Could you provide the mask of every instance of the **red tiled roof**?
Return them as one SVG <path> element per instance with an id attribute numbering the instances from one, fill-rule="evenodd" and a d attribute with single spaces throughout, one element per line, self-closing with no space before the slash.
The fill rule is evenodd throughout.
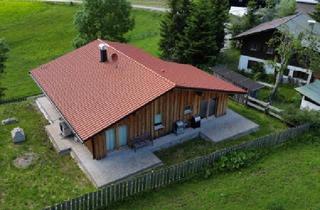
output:
<path id="1" fill-rule="evenodd" d="M 213 90 L 237 93 L 244 93 L 244 90 L 224 81 L 214 77 L 192 66 L 166 62 L 151 56 L 136 48 L 129 45 L 109 42 L 108 53 L 109 57 L 115 52 L 118 56 L 118 60 L 116 63 L 111 61 L 103 63 L 99 62 L 99 52 L 98 45 L 104 41 L 96 40 L 59 58 L 39 67 L 31 71 L 31 75 L 42 89 L 55 105 L 72 128 L 82 140 L 86 140 L 131 113 L 170 90 L 176 87 L 181 87 Z"/>
<path id="2" fill-rule="evenodd" d="M 181 87 L 212 90 L 228 92 L 238 92 L 243 93 L 243 90 L 214 76 L 199 69 L 191 65 L 184 64 L 180 64 L 161 60 L 146 53 L 140 49 L 127 44 L 108 42 L 112 46 L 120 51 L 125 52 L 125 54 L 147 67 L 153 70 L 160 75 L 175 83 L 177 87 Z"/>

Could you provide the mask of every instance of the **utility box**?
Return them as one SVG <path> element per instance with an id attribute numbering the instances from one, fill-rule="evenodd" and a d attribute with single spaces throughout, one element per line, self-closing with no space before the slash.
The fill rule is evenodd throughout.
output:
<path id="1" fill-rule="evenodd" d="M 197 128 L 201 127 L 201 117 L 199 116 L 193 116 L 191 120 L 191 127 L 193 128 Z"/>
<path id="2" fill-rule="evenodd" d="M 180 121 L 176 121 L 174 125 L 174 133 L 177 135 L 183 134 L 184 132 L 185 125 L 183 121 L 179 120 Z"/>
<path id="3" fill-rule="evenodd" d="M 26 141 L 25 140 L 25 134 L 22 128 L 16 127 L 18 128 L 14 128 L 11 132 L 12 139 L 14 143 L 18 143 Z"/>
<path id="4" fill-rule="evenodd" d="M 63 137 L 67 137 L 72 135 L 72 132 L 68 125 L 65 123 L 67 122 L 61 121 L 59 124 L 61 134 Z"/>

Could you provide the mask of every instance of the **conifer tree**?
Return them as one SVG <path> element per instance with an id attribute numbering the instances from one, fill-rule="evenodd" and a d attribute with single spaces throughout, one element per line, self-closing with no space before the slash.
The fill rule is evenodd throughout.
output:
<path id="1" fill-rule="evenodd" d="M 190 13 L 190 8 L 191 4 L 190 0 L 169 0 L 168 4 L 171 12 L 168 12 L 163 20 L 162 19 L 160 30 L 161 39 L 160 40 L 159 46 L 161 53 L 161 57 L 165 59 L 172 60 L 176 60 L 175 56 L 176 52 L 176 46 L 179 41 L 181 36 L 183 36 L 185 25 L 186 27 L 186 20 Z"/>
<path id="2" fill-rule="evenodd" d="M 219 51 L 224 47 L 225 31 L 225 25 L 227 21 L 228 23 L 229 13 L 229 1 L 227 0 L 211 0 L 212 5 L 214 5 L 213 8 L 213 13 L 217 15 L 214 16 L 214 23 L 217 31 L 216 32 L 216 40 Z"/>
<path id="3" fill-rule="evenodd" d="M 177 46 L 176 56 L 178 61 L 182 63 L 186 63 L 194 65 L 201 67 L 205 67 L 209 65 L 214 65 L 221 48 L 224 46 L 224 35 L 225 23 L 227 20 L 228 3 L 227 5 L 225 1 L 213 0 L 200 0 L 195 3 L 191 10 L 191 14 L 187 19 L 187 25 L 184 31 L 183 35 Z"/>

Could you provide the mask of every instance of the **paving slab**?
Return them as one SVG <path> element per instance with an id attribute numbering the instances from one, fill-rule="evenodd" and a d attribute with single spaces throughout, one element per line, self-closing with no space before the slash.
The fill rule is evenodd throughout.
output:
<path id="1" fill-rule="evenodd" d="M 60 115 L 53 104 L 49 101 L 47 97 L 44 96 L 37 98 L 35 101 L 39 109 L 43 114 L 45 118 L 50 122 L 48 123 L 52 123 L 56 121 L 61 117 Z"/>
<path id="2" fill-rule="evenodd" d="M 206 139 L 215 142 L 219 142 L 228 139 L 237 138 L 244 135 L 257 131 L 259 129 L 259 125 L 251 121 L 237 113 L 229 109 L 228 108 L 227 113 L 227 114 L 218 118 L 213 118 L 209 119 L 205 122 L 203 124 L 200 135 Z"/>
<path id="3" fill-rule="evenodd" d="M 162 164 L 162 161 L 150 151 L 137 150 L 136 152 L 128 148 L 125 148 L 121 150 L 110 153 L 107 157 L 101 160 L 94 160 L 91 154 L 88 150 L 82 143 L 74 141 L 73 138 L 66 138 L 62 137 L 59 133 L 59 128 L 58 121 L 54 123 L 46 126 L 46 130 L 56 150 L 61 154 L 70 154 L 76 160 L 79 166 L 85 173 L 92 183 L 97 187 L 101 187 L 110 183 L 118 181 L 150 168 L 158 166 Z"/>

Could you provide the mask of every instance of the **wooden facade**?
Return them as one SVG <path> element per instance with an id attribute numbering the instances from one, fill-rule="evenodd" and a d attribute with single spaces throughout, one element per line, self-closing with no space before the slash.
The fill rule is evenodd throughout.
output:
<path id="1" fill-rule="evenodd" d="M 276 30 L 272 30 L 268 31 L 262 32 L 255 34 L 246 36 L 241 39 L 242 43 L 241 50 L 241 54 L 266 60 L 273 60 L 273 59 L 275 55 L 274 50 L 268 51 L 269 48 L 268 43 L 275 33 Z"/>
<path id="2" fill-rule="evenodd" d="M 110 129 L 114 130 L 116 142 L 115 149 L 119 149 L 121 146 L 119 140 L 119 130 L 120 126 L 126 126 L 127 130 L 127 142 L 129 143 L 134 138 L 142 135 L 146 133 L 149 133 L 153 139 L 160 137 L 172 132 L 174 124 L 177 120 L 182 120 L 189 121 L 193 115 L 199 115 L 201 111 L 207 117 L 214 115 L 218 117 L 224 115 L 226 112 L 228 100 L 228 93 L 209 91 L 205 91 L 189 89 L 175 88 L 154 100 L 138 110 L 119 121 L 85 142 L 85 144 L 92 154 L 94 159 L 102 159 L 107 155 L 106 136 L 106 131 Z M 155 129 L 154 119 L 156 114 L 161 114 L 162 123 L 162 128 L 158 130 Z M 185 112 L 185 108 L 191 108 L 189 112 Z"/>
<path id="3" fill-rule="evenodd" d="M 241 55 L 244 55 L 257 58 L 264 60 L 274 60 L 276 53 L 275 48 L 276 50 L 276 46 L 271 47 L 269 44 L 270 41 L 273 37 L 278 35 L 278 33 L 276 29 L 265 31 L 262 32 L 246 36 L 242 38 L 241 39 Z M 299 67 L 304 68 L 308 68 L 303 63 L 299 62 L 299 60 L 297 56 L 293 55 L 293 56 L 289 62 L 290 65 Z"/>

